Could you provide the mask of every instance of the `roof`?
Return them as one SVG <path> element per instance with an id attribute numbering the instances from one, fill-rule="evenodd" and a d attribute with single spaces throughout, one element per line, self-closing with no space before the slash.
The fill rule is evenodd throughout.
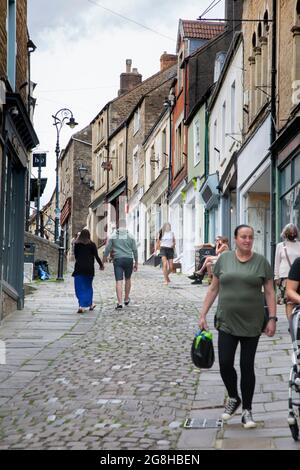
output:
<path id="1" fill-rule="evenodd" d="M 214 38 L 218 35 L 224 32 L 225 28 L 224 22 L 210 22 L 198 20 L 184 20 L 180 19 L 179 22 L 178 34 L 177 43 L 177 48 L 181 38 L 191 38 L 196 39 L 209 40 Z"/>

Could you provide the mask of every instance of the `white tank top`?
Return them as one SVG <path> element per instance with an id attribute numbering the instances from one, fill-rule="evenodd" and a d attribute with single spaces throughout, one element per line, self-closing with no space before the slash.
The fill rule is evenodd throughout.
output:
<path id="1" fill-rule="evenodd" d="M 160 246 L 163 247 L 171 248 L 173 247 L 173 243 L 174 235 L 172 231 L 168 231 L 170 232 L 165 232 L 162 237 L 160 242 Z"/>

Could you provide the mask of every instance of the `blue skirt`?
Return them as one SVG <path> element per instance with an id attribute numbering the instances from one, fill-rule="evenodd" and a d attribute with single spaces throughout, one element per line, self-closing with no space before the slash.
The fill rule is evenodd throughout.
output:
<path id="1" fill-rule="evenodd" d="M 92 284 L 93 280 L 93 276 L 79 275 L 75 275 L 74 278 L 75 293 L 78 300 L 79 306 L 80 307 L 89 307 L 93 305 L 93 289 Z"/>

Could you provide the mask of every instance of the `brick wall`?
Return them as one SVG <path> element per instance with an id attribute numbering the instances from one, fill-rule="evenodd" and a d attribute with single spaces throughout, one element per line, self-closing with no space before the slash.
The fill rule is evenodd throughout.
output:
<path id="1" fill-rule="evenodd" d="M 16 70 L 16 91 L 20 93 L 25 105 L 27 105 L 28 86 L 24 87 L 20 90 L 21 85 L 28 81 L 28 57 L 27 44 L 28 40 L 27 27 L 27 0 L 17 0 L 17 39 L 16 37 L 17 45 Z"/>
<path id="2" fill-rule="evenodd" d="M 1 11 L 0 18 L 0 76 L 2 77 L 6 75 L 6 49 L 7 45 L 6 26 L 7 0 L 0 0 L 0 13 Z"/>

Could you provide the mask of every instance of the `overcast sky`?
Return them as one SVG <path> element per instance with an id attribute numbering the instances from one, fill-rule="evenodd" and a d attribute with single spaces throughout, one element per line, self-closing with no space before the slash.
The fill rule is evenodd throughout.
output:
<path id="1" fill-rule="evenodd" d="M 47 203 L 55 187 L 55 155 L 56 133 L 51 116 L 64 107 L 71 109 L 77 122 L 77 131 L 88 125 L 107 102 L 117 96 L 120 74 L 125 71 L 125 62 L 127 58 L 132 59 L 132 66 L 138 68 L 144 79 L 159 71 L 161 54 L 165 51 L 175 54 L 178 23 L 179 18 L 196 20 L 212 2 L 216 5 L 205 17 L 210 18 L 224 18 L 224 0 L 191 0 L 187 2 L 179 0 L 92 0 L 28 0 L 28 27 L 30 36 L 37 47 L 36 51 L 32 54 L 31 79 L 38 84 L 34 94 L 37 99 L 34 121 L 35 128 L 40 141 L 39 151 L 48 151 L 47 169 L 43 169 L 42 177 L 48 177 L 48 182 L 41 204 Z M 66 125 L 60 132 L 60 144 L 63 149 L 73 133 Z"/>

